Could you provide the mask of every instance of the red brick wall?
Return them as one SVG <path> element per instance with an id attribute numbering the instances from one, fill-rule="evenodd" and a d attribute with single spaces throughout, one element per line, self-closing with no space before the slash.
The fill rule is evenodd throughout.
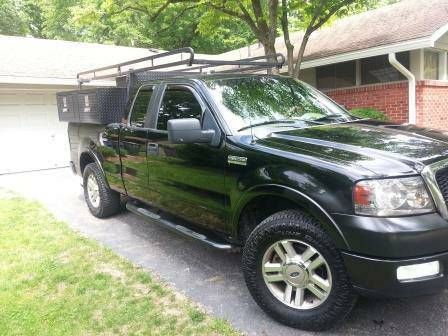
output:
<path id="1" fill-rule="evenodd" d="M 416 95 L 417 124 L 426 127 L 448 130 L 448 82 L 429 80 L 417 81 Z"/>
<path id="2" fill-rule="evenodd" d="M 372 107 L 385 113 L 389 118 L 391 120 L 401 123 L 408 122 L 408 84 L 406 80 L 401 82 L 386 83 L 380 84 L 366 85 L 358 87 L 338 89 L 324 92 L 337 102 L 349 109 L 363 107 Z"/>

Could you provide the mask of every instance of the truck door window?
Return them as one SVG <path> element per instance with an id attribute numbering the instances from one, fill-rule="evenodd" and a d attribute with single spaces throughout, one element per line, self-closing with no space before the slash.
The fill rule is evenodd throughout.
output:
<path id="1" fill-rule="evenodd" d="M 201 120 L 203 111 L 201 104 L 198 101 L 192 91 L 187 88 L 181 87 L 176 87 L 174 88 L 167 88 L 162 101 L 158 112 L 157 129 L 162 130 L 167 130 L 167 122 L 171 119 L 194 118 Z"/>
<path id="2" fill-rule="evenodd" d="M 147 112 L 148 107 L 153 91 L 153 86 L 142 86 L 139 90 L 135 99 L 134 102 L 130 118 L 130 125 L 136 127 L 144 127 L 145 119 Z"/>

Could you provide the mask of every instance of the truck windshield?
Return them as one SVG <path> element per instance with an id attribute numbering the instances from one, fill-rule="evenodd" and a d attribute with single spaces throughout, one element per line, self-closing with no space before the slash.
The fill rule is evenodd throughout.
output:
<path id="1" fill-rule="evenodd" d="M 306 127 L 318 124 L 336 123 L 353 121 L 357 119 L 349 114 L 341 107 L 315 89 L 306 84 L 288 77 L 274 76 L 254 76 L 219 79 L 211 79 L 205 81 L 226 122 L 234 133 L 242 132 L 251 128 L 269 128 L 272 132 L 272 128 L 299 127 Z"/>

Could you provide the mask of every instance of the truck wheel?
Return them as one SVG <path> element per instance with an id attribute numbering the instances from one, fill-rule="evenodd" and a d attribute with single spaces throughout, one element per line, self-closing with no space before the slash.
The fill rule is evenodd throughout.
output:
<path id="1" fill-rule="evenodd" d="M 102 172 L 99 168 L 96 163 L 90 163 L 84 168 L 83 179 L 84 197 L 91 213 L 98 218 L 102 218 L 110 216 L 120 211 L 121 208 L 120 203 L 120 194 L 117 192 L 109 188 L 106 182 Z"/>
<path id="2" fill-rule="evenodd" d="M 275 319 L 284 324 L 304 330 L 317 331 L 328 329 L 336 322 L 342 320 L 352 309 L 356 301 L 356 295 L 352 287 L 342 258 L 329 236 L 319 225 L 315 219 L 302 212 L 291 210 L 287 210 L 273 214 L 256 227 L 249 237 L 244 248 L 242 260 L 244 276 L 251 295 L 260 307 Z"/>

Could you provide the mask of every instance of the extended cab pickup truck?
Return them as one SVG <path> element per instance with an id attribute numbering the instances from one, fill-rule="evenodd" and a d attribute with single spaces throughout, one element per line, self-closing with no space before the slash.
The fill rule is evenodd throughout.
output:
<path id="1" fill-rule="evenodd" d="M 400 125 L 356 118 L 324 95 L 308 85 L 290 78 L 276 75 L 216 74 L 166 77 L 141 83 L 133 96 L 123 120 L 106 126 L 70 122 L 69 129 L 74 171 L 83 177 L 85 199 L 92 214 L 100 218 L 115 214 L 126 204 L 127 209 L 142 217 L 219 249 L 242 248 L 242 268 L 248 288 L 254 299 L 269 315 L 285 324 L 306 330 L 323 330 L 350 313 L 358 294 L 395 297 L 411 296 L 437 292 L 445 288 L 448 263 L 448 138 L 439 132 L 408 125 Z"/>

